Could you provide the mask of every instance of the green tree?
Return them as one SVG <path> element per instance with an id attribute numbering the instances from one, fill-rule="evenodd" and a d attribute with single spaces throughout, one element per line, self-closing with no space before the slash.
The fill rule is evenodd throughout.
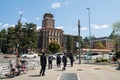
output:
<path id="1" fill-rule="evenodd" d="M 6 49 L 7 46 L 6 39 L 7 41 L 6 36 L 6 30 L 4 28 L 2 31 L 1 29 L 0 36 L 0 48 L 1 52 L 6 53 L 7 51 L 7 47 Z"/>
<path id="2" fill-rule="evenodd" d="M 111 38 L 112 36 L 112 40 L 113 39 L 116 46 L 116 50 L 119 50 L 120 48 L 119 49 L 120 43 L 120 22 L 117 22 L 112 25 L 113 31 L 110 36 Z"/>
<path id="3" fill-rule="evenodd" d="M 60 49 L 60 45 L 55 41 L 53 41 L 48 44 L 48 49 L 53 53 L 59 52 L 57 51 Z"/>
<path id="4" fill-rule="evenodd" d="M 89 39 L 90 38 L 86 37 L 83 39 L 83 48 L 90 48 Z"/>
<path id="5" fill-rule="evenodd" d="M 7 46 L 8 50 L 7 48 L 8 51 L 6 51 L 12 54 L 14 52 L 14 48 L 16 48 L 15 39 L 16 38 L 15 29 L 14 27 L 9 27 L 7 31 L 8 31 L 7 34 Z M 13 48 L 12 49 L 12 50 L 9 49 Z"/>
<path id="6" fill-rule="evenodd" d="M 26 33 L 27 31 L 27 37 L 26 35 L 27 42 L 26 46 L 27 44 L 27 46 L 30 50 L 34 48 L 37 48 L 37 46 L 38 34 L 36 28 L 37 30 L 36 24 L 32 23 L 25 23 L 25 25 L 24 25 L 27 30 Z"/>
<path id="7" fill-rule="evenodd" d="M 73 49 L 73 40 L 72 36 L 68 35 L 66 41 L 66 48 L 68 52 Z"/>
<path id="8" fill-rule="evenodd" d="M 96 43 L 95 45 L 95 49 L 105 49 L 104 45 L 101 43 Z"/>

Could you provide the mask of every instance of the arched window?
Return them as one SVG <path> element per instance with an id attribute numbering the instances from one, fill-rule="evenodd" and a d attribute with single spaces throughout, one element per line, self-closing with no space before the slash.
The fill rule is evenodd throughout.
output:
<path id="1" fill-rule="evenodd" d="M 54 36 L 54 31 L 52 31 L 52 36 Z"/>
<path id="2" fill-rule="evenodd" d="M 49 32 L 49 35 L 51 35 L 51 29 Z"/>

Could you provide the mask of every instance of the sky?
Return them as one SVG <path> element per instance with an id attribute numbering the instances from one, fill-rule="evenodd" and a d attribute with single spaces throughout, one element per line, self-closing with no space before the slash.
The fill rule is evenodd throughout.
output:
<path id="1" fill-rule="evenodd" d="M 50 13 L 54 15 L 55 24 L 55 28 L 58 28 L 63 30 L 65 35 L 66 34 L 78 35 L 78 20 L 80 20 L 80 27 L 81 25 L 80 31 L 80 35 L 83 37 L 88 37 L 90 36 L 89 31 L 89 11 L 85 8 L 90 8 L 90 29 L 91 35 L 97 37 L 97 38 L 102 37 L 106 37 L 110 35 L 112 31 L 112 24 L 114 24 L 116 22 L 120 21 L 120 8 L 119 3 L 120 5 L 120 0 L 0 0 L 0 30 L 5 29 L 6 29 L 11 26 L 14 26 L 17 22 L 21 14 L 22 14 L 22 18 L 21 21 L 23 24 L 27 22 L 28 23 L 32 22 L 37 25 L 37 29 L 40 29 L 42 25 L 43 15 L 46 13 Z"/>

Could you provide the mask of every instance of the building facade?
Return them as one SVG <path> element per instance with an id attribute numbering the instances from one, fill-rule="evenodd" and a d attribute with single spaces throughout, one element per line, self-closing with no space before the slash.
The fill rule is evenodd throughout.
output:
<path id="1" fill-rule="evenodd" d="M 92 40 L 93 46 L 94 49 L 94 45 L 97 43 L 102 43 L 104 45 L 105 49 L 111 50 L 115 50 L 115 46 L 113 40 L 109 37 L 103 37 L 99 38 L 96 38 Z"/>
<path id="2" fill-rule="evenodd" d="M 42 27 L 38 32 L 38 45 L 39 51 L 43 51 L 42 52 L 48 49 L 48 44 L 52 41 L 56 41 L 59 45 L 60 43 L 60 47 L 62 50 L 63 42 L 63 31 L 64 30 L 55 28 L 55 22 L 53 14 L 49 13 L 45 13 L 43 17 L 42 23 Z"/>

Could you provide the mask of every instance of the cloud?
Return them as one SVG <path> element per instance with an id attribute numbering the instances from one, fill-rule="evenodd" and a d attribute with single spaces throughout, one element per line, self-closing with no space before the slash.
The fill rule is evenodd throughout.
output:
<path id="1" fill-rule="evenodd" d="M 88 27 L 82 27 L 81 30 L 83 30 L 83 31 L 88 29 L 86 28 Z"/>
<path id="2" fill-rule="evenodd" d="M 110 26 L 106 24 L 102 25 L 93 24 L 90 26 L 94 29 L 100 29 L 105 28 L 103 29 L 110 27 Z"/>
<path id="3" fill-rule="evenodd" d="M 51 7 L 52 8 L 60 8 L 61 7 L 61 3 L 57 2 L 56 2 L 52 4 Z"/>
<path id="4" fill-rule="evenodd" d="M 69 3 L 70 2 L 66 1 L 65 4 L 68 5 Z"/>
<path id="5" fill-rule="evenodd" d="M 37 16 L 36 20 L 40 20 L 39 16 L 38 18 Z"/>
<path id="6" fill-rule="evenodd" d="M 24 13 L 24 11 L 18 11 L 19 14 L 23 15 Z"/>
<path id="7" fill-rule="evenodd" d="M 65 27 L 63 26 L 60 26 L 55 28 L 59 29 L 63 29 Z"/>
<path id="8" fill-rule="evenodd" d="M 1 29 L 6 29 L 10 27 L 15 27 L 15 24 L 9 25 L 11 24 L 5 23 L 7 24 L 2 24 L 0 28 Z"/>
<path id="9" fill-rule="evenodd" d="M 22 17 L 21 19 L 23 22 L 27 22 L 26 18 Z"/>
<path id="10" fill-rule="evenodd" d="M 41 29 L 42 27 L 41 26 L 37 26 L 37 30 Z"/>
<path id="11" fill-rule="evenodd" d="M 5 24 L 2 26 L 7 27 L 9 26 L 9 24 Z"/>
<path id="12" fill-rule="evenodd" d="M 2 24 L 3 23 L 0 23 L 0 27 Z"/>
<path id="13" fill-rule="evenodd" d="M 111 27 L 108 25 L 103 25 L 100 27 L 105 28 Z"/>

